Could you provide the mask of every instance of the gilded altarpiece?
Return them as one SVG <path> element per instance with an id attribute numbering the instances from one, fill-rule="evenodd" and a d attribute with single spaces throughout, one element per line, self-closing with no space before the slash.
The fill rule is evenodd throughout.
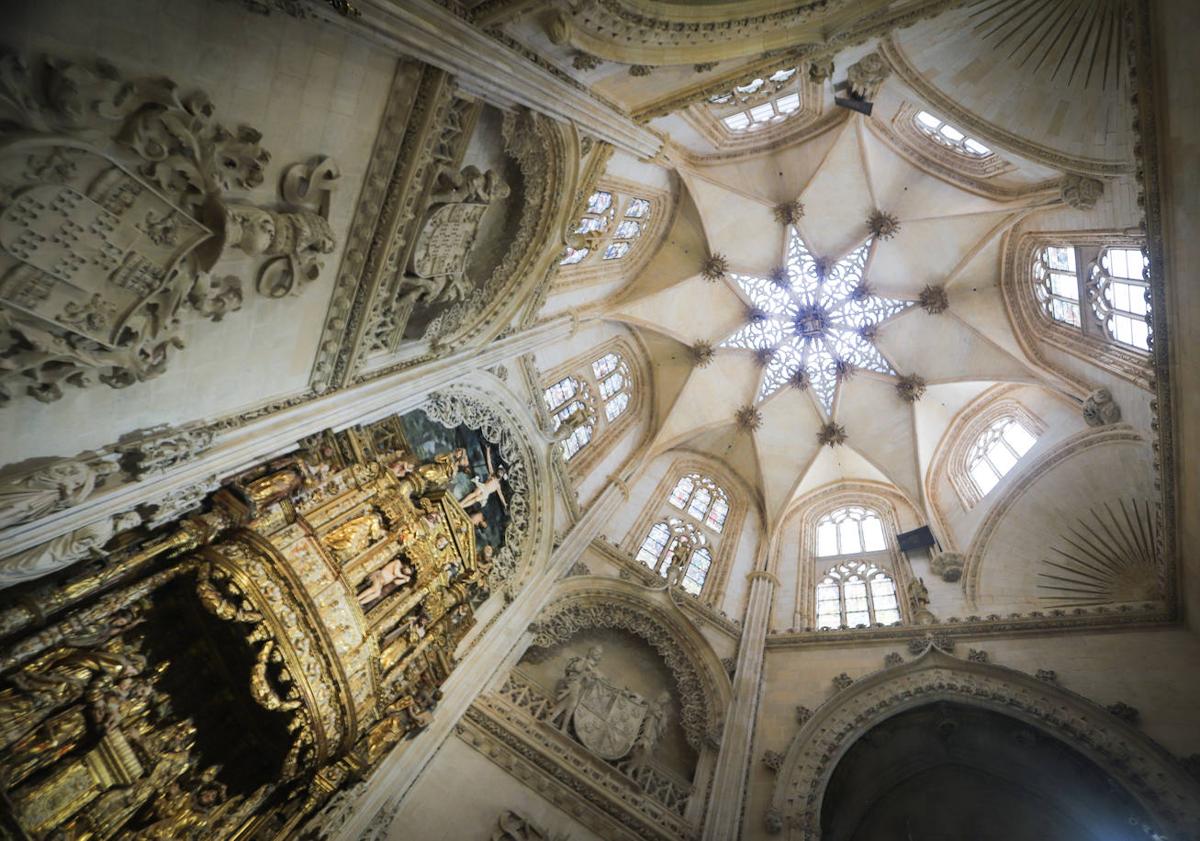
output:
<path id="1" fill-rule="evenodd" d="M 200 512 L 154 531 L 126 532 L 105 561 L 69 571 L 53 588 L 16 590 L 0 608 L 0 771 L 7 834 L 27 839 L 289 839 L 334 793 L 368 774 L 396 742 L 428 725 L 454 663 L 454 649 L 475 623 L 474 610 L 489 593 L 488 575 L 506 524 L 496 515 L 507 486 L 504 461 L 472 430 L 439 427 L 421 412 L 364 427 L 316 436 L 295 453 L 233 477 L 212 495 Z"/>

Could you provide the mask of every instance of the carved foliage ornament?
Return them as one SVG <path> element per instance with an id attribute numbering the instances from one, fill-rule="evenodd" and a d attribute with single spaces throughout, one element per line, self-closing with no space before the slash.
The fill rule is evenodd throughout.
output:
<path id="1" fill-rule="evenodd" d="M 259 281 L 259 292 L 276 298 L 319 273 L 319 255 L 331 253 L 335 243 L 327 222 L 327 193 L 338 172 L 331 162 L 289 168 L 283 184 L 286 212 L 226 201 L 228 190 L 250 191 L 262 184 L 270 154 L 259 145 L 260 133 L 245 125 L 232 131 L 214 120 L 214 106 L 203 93 L 182 94 L 170 79 L 123 80 L 112 66 L 99 61 L 94 68 L 49 59 L 33 69 L 14 54 L 0 56 L 0 119 L 6 139 L 0 165 L 9 176 L 0 192 L 0 318 L 5 330 L 0 346 L 0 403 L 22 392 L 46 403 L 61 398 L 63 383 L 83 388 L 98 381 L 118 389 L 162 374 L 172 351 L 182 347 L 183 318 L 188 313 L 215 321 L 240 308 L 243 292 L 237 278 L 207 275 L 228 248 L 272 258 Z"/>

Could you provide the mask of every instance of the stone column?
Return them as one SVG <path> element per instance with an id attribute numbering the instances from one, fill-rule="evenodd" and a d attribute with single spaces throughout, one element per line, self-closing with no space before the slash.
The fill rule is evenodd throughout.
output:
<path id="1" fill-rule="evenodd" d="M 758 706 L 766 637 L 772 611 L 774 592 L 779 580 L 764 569 L 757 569 L 748 575 L 750 586 L 733 684 L 733 698 L 725 720 L 714 779 L 713 791 L 701 837 L 704 841 L 726 841 L 737 837 L 744 798 Z"/>
<path id="2" fill-rule="evenodd" d="M 562 314 L 478 348 L 466 348 L 395 373 L 305 401 L 219 433 L 212 447 L 197 457 L 164 474 L 138 482 L 127 483 L 53 515 L 6 529 L 0 539 L 0 557 L 8 556 L 43 543 L 62 534 L 95 523 L 144 503 L 158 503 L 172 494 L 238 472 L 270 457 L 292 450 L 299 439 L 329 428 L 338 429 L 416 408 L 431 393 L 475 372 L 569 338 L 577 327 L 577 317 Z"/>
<path id="3" fill-rule="evenodd" d="M 538 64 L 432 0 L 354 0 L 362 15 L 353 19 L 337 17 L 334 22 L 355 34 L 453 74 L 460 88 L 500 107 L 524 106 L 557 119 L 577 124 L 583 131 L 639 157 L 653 157 L 663 145 L 660 138 L 584 88 Z"/>
<path id="4" fill-rule="evenodd" d="M 370 827 L 372 838 L 387 838 L 387 828 L 409 789 L 479 693 L 497 674 L 508 674 L 530 642 L 528 628 L 551 597 L 556 583 L 578 559 L 627 498 L 623 480 L 609 482 L 550 555 L 547 563 L 537 570 L 525 584 L 494 626 L 464 658 L 443 686 L 444 697 L 437 707 L 432 724 L 411 742 L 402 742 L 380 765 L 369 779 L 366 789 L 352 809 L 351 817 L 330 841 L 358 841 Z"/>

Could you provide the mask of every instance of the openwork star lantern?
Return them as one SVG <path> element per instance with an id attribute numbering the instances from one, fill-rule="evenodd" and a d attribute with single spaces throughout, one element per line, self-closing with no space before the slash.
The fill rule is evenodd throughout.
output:
<path id="1" fill-rule="evenodd" d="M 864 276 L 873 239 L 869 238 L 839 260 L 821 261 L 810 252 L 795 228 L 791 226 L 783 271 L 770 278 L 735 274 L 729 276 L 749 301 L 747 323 L 719 346 L 752 350 L 761 361 L 763 350 L 772 352 L 764 368 L 758 398 L 759 403 L 787 384 L 803 390 L 810 389 L 827 415 L 831 416 L 837 389 L 854 371 L 862 370 L 896 376 L 894 369 L 874 345 L 875 325 L 913 305 L 912 301 L 888 299 L 873 293 Z"/>

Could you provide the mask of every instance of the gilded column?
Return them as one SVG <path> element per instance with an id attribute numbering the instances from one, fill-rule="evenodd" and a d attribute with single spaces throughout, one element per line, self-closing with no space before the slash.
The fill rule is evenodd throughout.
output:
<path id="1" fill-rule="evenodd" d="M 465 657 L 443 687 L 444 695 L 430 727 L 410 742 L 402 744 L 384 760 L 368 781 L 366 790 L 352 808 L 351 816 L 331 841 L 357 841 L 370 828 L 382 838 L 405 793 L 480 692 L 496 674 L 507 674 L 528 645 L 528 628 L 551 597 L 555 584 L 577 560 L 627 498 L 626 482 L 615 476 L 601 491 L 592 504 L 551 552 L 547 563 L 531 576 L 496 624 Z"/>
<path id="2" fill-rule="evenodd" d="M 759 699 L 766 636 L 770 620 L 777 578 L 767 570 L 757 569 L 748 575 L 750 587 L 733 685 L 733 697 L 725 722 L 714 776 L 713 791 L 721 794 L 711 799 L 701 837 L 705 841 L 724 841 L 737 837 L 746 785 Z"/>

